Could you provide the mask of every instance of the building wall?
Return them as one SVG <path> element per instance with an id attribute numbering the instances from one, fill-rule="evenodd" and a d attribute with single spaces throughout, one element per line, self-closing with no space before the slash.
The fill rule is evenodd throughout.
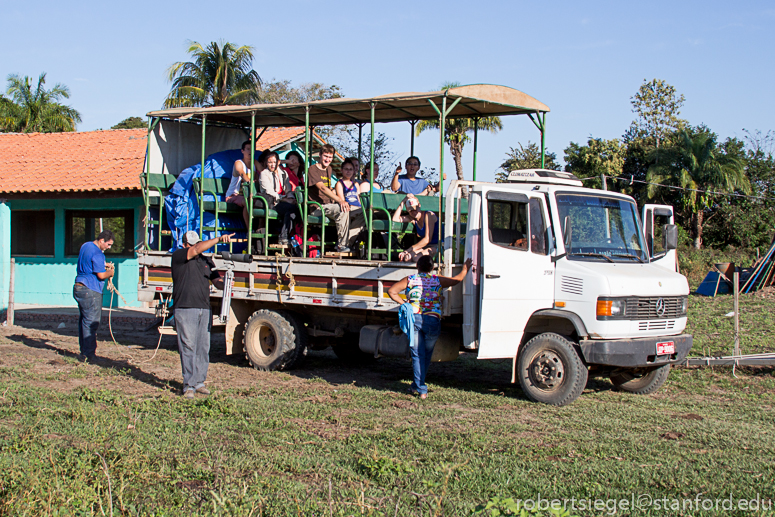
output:
<path id="1" fill-rule="evenodd" d="M 8 301 L 8 279 L 10 272 L 11 231 L 10 210 L 55 210 L 55 245 L 53 257 L 15 257 L 15 303 L 67 306 L 76 306 L 72 293 L 76 271 L 77 257 L 65 255 L 65 210 L 114 209 L 132 209 L 134 213 L 133 243 L 142 242 L 143 237 L 140 219 L 144 206 L 141 196 L 128 198 L 38 199 L 8 200 L 0 205 L 0 307 L 6 308 Z M 116 265 L 116 274 L 113 280 L 115 286 L 126 300 L 126 304 L 117 296 L 113 296 L 113 307 L 128 306 L 141 306 L 137 299 L 138 260 L 136 255 L 121 257 L 106 257 Z M 106 288 L 103 295 L 103 306 L 108 307 L 112 298 Z"/>

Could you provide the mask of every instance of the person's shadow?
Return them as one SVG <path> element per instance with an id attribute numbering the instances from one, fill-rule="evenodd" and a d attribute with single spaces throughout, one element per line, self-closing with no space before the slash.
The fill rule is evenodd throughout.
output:
<path id="1" fill-rule="evenodd" d="M 104 368 L 110 368 L 126 372 L 131 377 L 150 386 L 167 391 L 174 390 L 180 391 L 183 387 L 182 382 L 174 380 L 162 379 L 151 373 L 145 371 L 137 366 L 132 364 L 127 360 L 118 360 L 102 357 L 100 357 L 94 365 Z M 59 355 L 78 360 L 81 355 L 56 346 L 55 346 L 44 340 L 30 338 L 20 334 L 15 334 L 7 337 L 7 339 L 17 342 L 29 347 L 53 351 Z"/>

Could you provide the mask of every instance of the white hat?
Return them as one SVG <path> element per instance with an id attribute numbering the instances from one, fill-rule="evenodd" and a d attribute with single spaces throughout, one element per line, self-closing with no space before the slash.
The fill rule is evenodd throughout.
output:
<path id="1" fill-rule="evenodd" d="M 199 242 L 200 242 L 199 233 L 193 230 L 191 230 L 185 233 L 185 240 L 188 245 L 192 246 Z"/>

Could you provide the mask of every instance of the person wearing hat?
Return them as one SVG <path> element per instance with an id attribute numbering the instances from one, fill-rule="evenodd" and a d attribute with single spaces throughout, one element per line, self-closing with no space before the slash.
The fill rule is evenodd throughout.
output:
<path id="1" fill-rule="evenodd" d="M 189 399 L 193 399 L 196 392 L 207 396 L 211 392 L 204 386 L 209 365 L 210 332 L 212 323 L 212 314 L 210 302 L 210 281 L 218 288 L 223 290 L 223 280 L 215 269 L 215 265 L 211 258 L 201 254 L 218 243 L 228 243 L 234 234 L 225 235 L 204 241 L 200 241 L 199 234 L 193 230 L 185 233 L 183 240 L 183 248 L 176 250 L 172 256 L 173 302 L 175 322 L 183 376 L 183 388 L 182 395 Z"/>

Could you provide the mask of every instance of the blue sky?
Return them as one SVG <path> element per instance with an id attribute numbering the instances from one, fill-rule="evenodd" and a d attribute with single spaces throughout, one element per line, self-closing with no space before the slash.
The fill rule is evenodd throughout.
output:
<path id="1" fill-rule="evenodd" d="M 633 118 L 629 101 L 644 79 L 662 78 L 687 97 L 681 116 L 693 124 L 705 123 L 722 137 L 743 136 L 743 129 L 775 130 L 774 70 L 772 54 L 775 47 L 775 3 L 762 1 L 654 1 L 650 2 L 506 1 L 465 1 L 321 2 L 288 0 L 283 2 L 220 3 L 191 1 L 77 2 L 17 2 L 4 6 L 0 26 L 0 74 L 38 75 L 45 70 L 49 87 L 60 81 L 73 92 L 69 103 L 83 114 L 80 130 L 106 129 L 128 116 L 139 116 L 159 107 L 169 90 L 164 71 L 175 61 L 187 60 L 186 40 L 206 42 L 223 39 L 256 47 L 255 68 L 263 78 L 335 84 L 351 97 L 374 96 L 392 92 L 432 90 L 446 81 L 502 84 L 521 90 L 547 104 L 547 147 L 561 158 L 569 141 L 584 142 L 589 137 L 620 138 Z M 491 179 L 509 147 L 538 140 L 538 132 L 526 117 L 507 117 L 502 133 L 480 137 L 478 172 L 481 179 Z M 426 167 L 438 164 L 438 136 L 428 132 L 417 139 L 416 148 Z M 392 124 L 379 127 L 393 137 L 399 155 L 408 151 L 409 124 Z M 465 160 L 470 174 L 470 145 Z M 448 154 L 444 165 L 452 165 Z"/>

